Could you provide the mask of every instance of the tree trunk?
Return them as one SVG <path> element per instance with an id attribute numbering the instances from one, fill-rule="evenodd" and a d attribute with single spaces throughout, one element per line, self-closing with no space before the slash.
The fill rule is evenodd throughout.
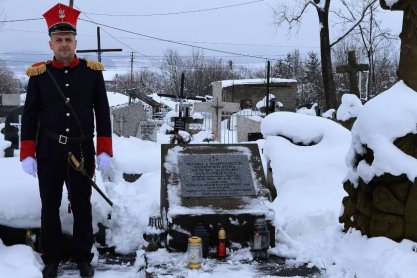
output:
<path id="1" fill-rule="evenodd" d="M 324 107 L 324 111 L 332 108 L 337 109 L 337 102 L 335 85 L 333 75 L 332 63 L 331 54 L 331 49 L 330 45 L 329 32 L 328 16 L 329 10 L 330 0 L 328 0 L 323 10 L 317 9 L 320 24 L 321 28 L 320 33 L 320 43 L 321 61 L 323 81 L 324 92 L 326 105 L 328 107 Z"/>

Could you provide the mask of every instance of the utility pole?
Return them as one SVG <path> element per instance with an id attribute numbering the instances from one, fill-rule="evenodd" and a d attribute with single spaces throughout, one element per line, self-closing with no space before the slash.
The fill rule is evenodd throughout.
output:
<path id="1" fill-rule="evenodd" d="M 134 52 L 131 52 L 131 59 L 130 61 L 131 65 L 130 80 L 130 85 L 132 88 L 133 80 L 133 68 L 134 56 Z"/>
<path id="2" fill-rule="evenodd" d="M 266 111 L 266 115 L 270 114 L 269 113 L 269 101 L 270 85 L 270 62 L 268 59 L 267 64 L 267 80 L 266 101 L 265 105 Z"/>
<path id="3" fill-rule="evenodd" d="M 100 35 L 100 27 L 97 27 L 97 49 L 78 50 L 77 49 L 77 53 L 87 53 L 94 52 L 98 54 L 98 61 L 101 62 L 101 54 L 104 52 L 120 52 L 123 50 L 121 49 L 103 49 L 101 48 Z"/>
<path id="4" fill-rule="evenodd" d="M 73 8 L 74 0 L 70 0 L 69 3 L 69 7 Z"/>
<path id="5" fill-rule="evenodd" d="M 179 113 L 179 117 L 182 117 L 182 104 L 184 96 L 183 94 L 184 90 L 185 74 L 186 73 L 182 72 L 181 77 L 181 81 L 180 94 L 180 98 Z"/>
<path id="6" fill-rule="evenodd" d="M 129 86 L 129 90 L 128 88 L 127 92 L 129 96 L 129 106 L 131 103 L 132 97 L 136 95 L 136 88 L 133 88 L 133 68 L 134 56 L 134 52 L 131 52 L 131 61 L 130 59 L 131 67 L 130 75 Z"/>

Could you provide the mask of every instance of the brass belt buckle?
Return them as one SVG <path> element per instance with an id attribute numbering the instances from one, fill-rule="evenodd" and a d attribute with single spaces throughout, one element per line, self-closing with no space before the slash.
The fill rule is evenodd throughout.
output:
<path id="1" fill-rule="evenodd" d="M 60 144 L 65 144 L 63 145 L 67 144 L 68 137 L 63 135 L 59 135 L 59 140 L 58 140 Z"/>

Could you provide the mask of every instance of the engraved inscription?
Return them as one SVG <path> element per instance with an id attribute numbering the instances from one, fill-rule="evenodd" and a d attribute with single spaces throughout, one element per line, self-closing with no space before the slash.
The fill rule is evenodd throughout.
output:
<path id="1" fill-rule="evenodd" d="M 138 135 L 137 137 L 143 140 L 156 141 L 157 135 L 157 127 L 155 123 L 145 122 L 147 121 L 141 121 L 139 125 L 138 131 Z"/>
<path id="2" fill-rule="evenodd" d="M 192 155 L 183 155 L 178 157 L 178 162 L 181 187 L 182 197 L 222 197 L 255 196 L 255 191 L 248 160 L 246 155 L 236 154 L 194 154 Z"/>

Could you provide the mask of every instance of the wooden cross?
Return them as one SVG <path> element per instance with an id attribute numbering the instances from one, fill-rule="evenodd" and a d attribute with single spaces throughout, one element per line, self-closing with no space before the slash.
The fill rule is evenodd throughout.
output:
<path id="1" fill-rule="evenodd" d="M 400 80 L 402 80 L 410 87 L 417 92 L 417 70 L 416 72 L 417 63 L 417 1 L 413 0 L 399 0 L 391 6 L 388 6 L 386 0 L 380 0 L 381 7 L 386 10 L 403 11 L 404 13 L 402 32 L 400 35 L 401 41 L 401 50 L 399 68 L 397 73 Z"/>
<path id="2" fill-rule="evenodd" d="M 97 41 L 98 45 L 97 49 L 78 50 L 75 52 L 80 53 L 88 53 L 93 52 L 97 53 L 98 57 L 98 61 L 101 62 L 101 54 L 104 52 L 119 52 L 123 50 L 121 49 L 103 49 L 101 48 L 100 37 L 100 27 L 97 27 Z"/>
<path id="3" fill-rule="evenodd" d="M 356 95 L 360 98 L 360 94 L 358 78 L 358 72 L 369 70 L 369 65 L 367 64 L 358 64 L 356 60 L 356 58 L 355 51 L 349 51 L 348 54 L 348 64 L 346 65 L 337 66 L 336 71 L 338 73 L 348 73 L 350 82 L 350 91 Z"/>

